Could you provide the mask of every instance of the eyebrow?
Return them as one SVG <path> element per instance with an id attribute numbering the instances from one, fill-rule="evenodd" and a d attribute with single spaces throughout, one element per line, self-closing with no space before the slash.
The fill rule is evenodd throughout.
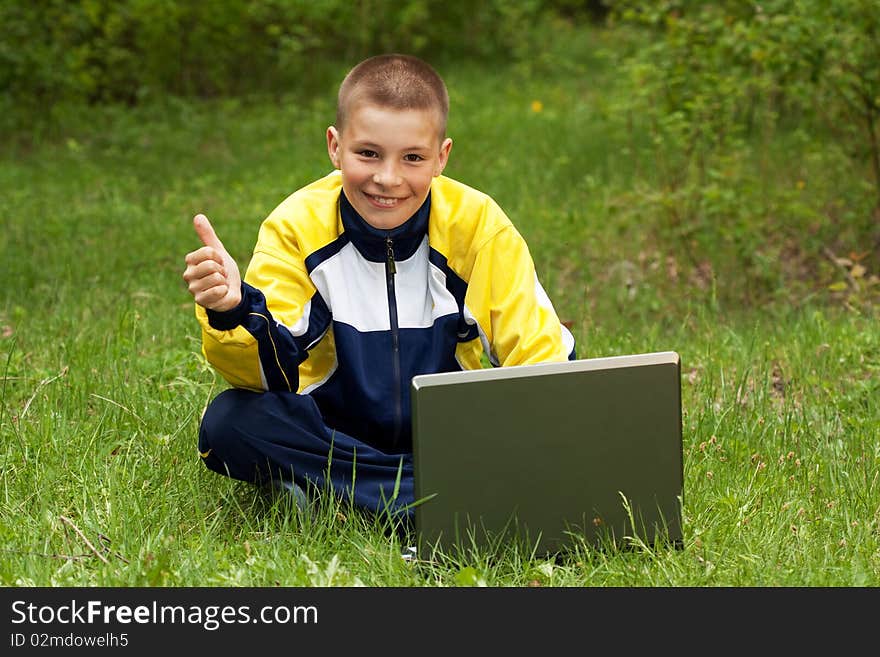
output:
<path id="1" fill-rule="evenodd" d="M 381 145 L 370 142 L 361 142 L 357 141 L 353 144 L 355 148 L 367 148 L 378 151 L 385 150 Z M 409 152 L 412 151 L 429 151 L 431 150 L 430 146 L 420 145 L 413 145 L 400 150 Z"/>

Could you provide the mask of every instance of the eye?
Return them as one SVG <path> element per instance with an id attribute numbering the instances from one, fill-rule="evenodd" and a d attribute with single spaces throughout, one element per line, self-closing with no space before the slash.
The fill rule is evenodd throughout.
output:
<path id="1" fill-rule="evenodd" d="M 404 159 L 409 162 L 419 162 L 424 160 L 425 158 L 418 154 L 414 153 L 411 153 L 404 156 Z"/>
<path id="2" fill-rule="evenodd" d="M 375 158 L 379 156 L 375 151 L 367 149 L 363 149 L 358 151 L 358 155 L 367 158 Z"/>

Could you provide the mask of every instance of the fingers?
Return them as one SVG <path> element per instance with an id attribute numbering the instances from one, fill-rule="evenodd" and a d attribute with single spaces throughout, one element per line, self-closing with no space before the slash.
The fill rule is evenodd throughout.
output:
<path id="1" fill-rule="evenodd" d="M 212 287 L 208 289 L 193 294 L 195 302 L 205 308 L 221 311 L 229 309 L 219 305 L 227 295 L 229 290 L 228 286 L 224 284 Z"/>
<path id="2" fill-rule="evenodd" d="M 184 280 L 190 285 L 190 289 L 193 290 L 193 284 L 198 284 L 202 287 L 224 283 L 226 283 L 227 274 L 225 266 L 220 262 L 212 257 L 210 252 L 205 258 L 199 256 L 197 251 L 187 256 L 187 266 L 183 274 Z M 209 247 L 203 247 L 200 251 L 214 251 Z"/>
<path id="3" fill-rule="evenodd" d="M 219 268 L 216 262 L 210 260 L 188 267 L 184 273 L 184 279 L 187 283 L 188 290 L 198 304 L 206 308 L 220 310 L 226 309 L 226 299 L 229 294 L 229 282 L 224 271 Z"/>
<path id="4" fill-rule="evenodd" d="M 187 282 L 189 291 L 194 294 L 198 292 L 212 288 L 221 285 L 228 285 L 228 278 L 221 272 L 212 272 L 202 275 L 184 273 L 184 280 Z"/>
<path id="5" fill-rule="evenodd" d="M 224 261 L 219 253 L 213 247 L 203 247 L 195 251 L 187 254 L 185 259 L 186 271 L 184 274 L 184 279 L 188 276 L 199 277 L 219 271 L 225 275 L 227 274 Z"/>
<path id="6" fill-rule="evenodd" d="M 212 247 L 221 251 L 225 251 L 224 246 L 217 236 L 212 226 L 207 217 L 203 214 L 196 214 L 193 220 L 193 224 L 196 232 L 203 244 L 208 247 Z"/>
<path id="7" fill-rule="evenodd" d="M 204 246 L 187 254 L 185 259 L 186 267 L 183 277 L 196 303 L 208 309 L 223 312 L 236 307 L 241 301 L 240 276 L 236 263 L 228 253 L 205 215 L 199 214 L 193 218 L 193 226 Z"/>

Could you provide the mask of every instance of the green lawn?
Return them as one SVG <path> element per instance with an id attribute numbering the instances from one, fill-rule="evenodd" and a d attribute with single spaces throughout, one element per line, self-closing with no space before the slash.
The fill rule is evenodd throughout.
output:
<path id="1" fill-rule="evenodd" d="M 659 184 L 652 174 L 643 138 L 611 110 L 626 88 L 605 67 L 594 76 L 540 75 L 494 69 L 460 68 L 447 74 L 452 103 L 449 131 L 455 142 L 447 173 L 496 197 L 529 241 L 541 276 L 563 319 L 572 322 L 581 358 L 673 349 L 682 355 L 684 420 L 684 547 L 601 551 L 583 547 L 556 561 L 539 560 L 515 549 L 494 553 L 472 551 L 417 565 L 401 560 L 401 539 L 355 511 L 327 502 L 313 518 L 301 519 L 287 506 L 264 499 L 252 487 L 209 473 L 197 459 L 195 440 L 200 412 L 226 384 L 203 362 L 192 304 L 181 278 L 184 254 L 198 245 L 190 217 L 204 211 L 243 269 L 262 220 L 288 193 L 329 170 L 323 132 L 332 119 L 332 89 L 322 98 L 203 103 L 179 102 L 135 110 L 101 110 L 25 147 L 7 147 L 0 162 L 0 207 L 2 211 L 0 325 L 0 458 L 4 459 L 0 503 L 0 583 L 7 586 L 286 585 L 454 586 L 459 585 L 649 586 L 880 585 L 880 337 L 875 306 L 837 286 L 833 264 L 816 262 L 810 278 L 786 279 L 767 261 L 763 282 L 779 280 L 746 303 L 733 258 L 723 244 L 692 261 L 634 194 Z M 814 164 L 778 171 L 769 184 L 787 185 Z"/>

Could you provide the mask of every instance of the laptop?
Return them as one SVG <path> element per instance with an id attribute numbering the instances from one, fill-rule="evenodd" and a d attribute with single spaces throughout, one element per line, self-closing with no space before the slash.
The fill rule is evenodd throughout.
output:
<path id="1" fill-rule="evenodd" d="M 514 539 L 531 552 L 546 554 L 560 552 L 585 542 L 591 546 L 647 544 L 668 541 L 680 546 L 683 487 L 680 356 L 672 351 L 414 376 L 412 383 L 413 456 L 415 497 L 414 520 L 420 551 L 492 546 Z"/>

